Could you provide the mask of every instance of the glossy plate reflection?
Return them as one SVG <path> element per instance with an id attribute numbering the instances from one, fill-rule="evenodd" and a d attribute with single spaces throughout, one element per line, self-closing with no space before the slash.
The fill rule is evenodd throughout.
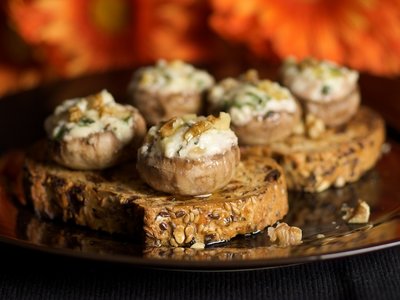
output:
<path id="1" fill-rule="evenodd" d="M 47 252 L 102 261 L 110 261 L 139 266 L 174 269 L 211 270 L 229 270 L 274 267 L 290 264 L 351 255 L 400 244 L 400 192 L 397 186 L 397 180 L 400 176 L 400 145 L 394 141 L 390 141 L 391 151 L 383 155 L 376 168 L 367 173 L 360 181 L 346 186 L 340 189 L 333 189 L 318 194 L 290 193 L 290 211 L 284 221 L 291 225 L 300 227 L 303 231 L 303 241 L 301 245 L 283 248 L 271 243 L 265 231 L 255 235 L 238 237 L 227 243 L 214 245 L 205 249 L 175 248 L 147 248 L 128 239 L 97 232 L 73 225 L 38 219 L 30 208 L 20 204 L 16 186 L 2 178 L 0 192 L 0 240 L 3 242 Z M 368 224 L 347 224 L 342 218 L 341 205 L 355 206 L 360 199 L 365 201 L 371 206 L 371 216 Z"/>
<path id="2" fill-rule="evenodd" d="M 0 100 L 0 127 L 13 129 L 0 131 L 0 225 L 0 242 L 53 254 L 76 257 L 103 262 L 111 262 L 155 268 L 194 270 L 237 270 L 278 267 L 290 264 L 340 257 L 371 251 L 400 244 L 400 192 L 398 179 L 400 175 L 400 129 L 398 101 L 400 79 L 381 78 L 362 75 L 360 81 L 362 96 L 362 103 L 371 107 L 381 113 L 387 123 L 394 129 L 389 132 L 389 143 L 391 150 L 382 156 L 375 168 L 366 174 L 359 182 L 348 185 L 340 189 L 334 189 L 318 194 L 291 193 L 289 197 L 290 203 L 290 210 L 284 221 L 303 230 L 303 243 L 297 246 L 281 248 L 271 244 L 265 231 L 255 235 L 238 237 L 228 243 L 216 245 L 202 250 L 175 248 L 146 248 L 142 245 L 120 237 L 101 233 L 70 224 L 41 220 L 36 217 L 32 209 L 21 204 L 22 192 L 15 183 L 19 175 L 11 170 L 21 162 L 22 156 L 19 152 L 4 152 L 13 149 L 24 149 L 44 136 L 43 120 L 61 100 L 98 92 L 100 87 L 109 90 L 119 102 L 127 101 L 126 89 L 133 70 L 122 70 L 111 73 L 99 74 L 63 81 L 6 97 Z M 355 205 L 360 200 L 365 200 L 371 207 L 371 216 L 368 224 L 351 225 L 343 221 L 341 208 L 344 203 L 350 206 Z M 249 65 L 236 62 L 232 64 L 222 64 L 208 68 L 219 78 L 245 71 Z M 275 78 L 277 73 L 275 68 L 261 68 L 262 64 L 258 64 L 262 78 Z"/>

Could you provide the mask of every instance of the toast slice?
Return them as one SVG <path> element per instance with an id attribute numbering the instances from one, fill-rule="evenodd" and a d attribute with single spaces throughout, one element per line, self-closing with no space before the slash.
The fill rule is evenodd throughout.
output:
<path id="1" fill-rule="evenodd" d="M 72 171 L 48 161 L 44 144 L 36 146 L 26 158 L 24 170 L 24 185 L 26 196 L 39 216 L 51 219 L 57 219 L 112 233 L 127 235 L 131 237 L 144 239 L 148 246 L 190 246 L 196 243 L 209 244 L 228 240 L 239 234 L 247 234 L 259 231 L 283 218 L 288 210 L 286 182 L 280 166 L 271 159 L 258 157 L 244 160 L 239 164 L 234 179 L 226 186 L 216 193 L 199 197 L 182 197 L 170 195 L 155 191 L 141 181 L 133 163 L 105 171 Z"/>
<path id="2" fill-rule="evenodd" d="M 304 135 L 294 135 L 281 142 L 276 142 L 267 146 L 255 146 L 242 148 L 243 157 L 272 157 L 283 167 L 289 189 L 310 192 L 320 192 L 332 186 L 340 187 L 349 182 L 353 182 L 359 179 L 365 172 L 373 167 L 380 156 L 382 145 L 385 139 L 385 127 L 383 119 L 374 111 L 366 107 L 361 107 L 355 116 L 345 125 L 327 130 L 317 139 L 312 139 Z"/>

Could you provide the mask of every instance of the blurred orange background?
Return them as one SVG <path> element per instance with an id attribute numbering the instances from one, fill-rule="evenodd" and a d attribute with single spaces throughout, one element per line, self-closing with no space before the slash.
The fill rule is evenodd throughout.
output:
<path id="1" fill-rule="evenodd" d="M 159 58 L 171 59 L 178 58 L 195 63 L 214 63 L 228 59 L 231 63 L 246 58 L 254 58 L 266 63 L 276 63 L 290 55 L 300 58 L 308 56 L 333 60 L 361 71 L 381 76 L 397 76 L 400 72 L 400 0 L 338 0 L 334 1 L 314 0 L 170 0 L 3 0 L 0 5 L 0 97 L 12 93 L 54 80 L 124 68 L 132 68 L 138 65 L 151 63 Z"/>

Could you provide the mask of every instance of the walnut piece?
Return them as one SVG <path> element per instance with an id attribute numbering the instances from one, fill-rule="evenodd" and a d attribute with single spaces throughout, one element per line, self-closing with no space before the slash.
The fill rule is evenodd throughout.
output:
<path id="1" fill-rule="evenodd" d="M 299 228 L 294 226 L 290 226 L 286 223 L 282 222 L 284 223 L 279 223 L 275 228 L 273 227 L 268 227 L 268 228 L 267 232 L 269 237 L 272 242 L 277 242 L 279 246 L 286 247 L 286 246 L 297 245 L 302 243 L 302 230 Z"/>
<path id="2" fill-rule="evenodd" d="M 307 114 L 305 121 L 305 125 L 307 134 L 309 138 L 313 139 L 317 139 L 321 137 L 321 136 L 325 131 L 326 130 L 324 122 L 320 119 L 311 114 Z"/>
<path id="3" fill-rule="evenodd" d="M 81 117 L 82 119 L 83 113 L 78 106 L 72 106 L 68 111 L 69 122 L 77 122 Z"/>
<path id="4" fill-rule="evenodd" d="M 303 122 L 304 121 L 301 121 L 297 123 L 293 128 L 293 133 L 296 135 L 301 135 L 305 134 L 305 126 Z"/>
<path id="5" fill-rule="evenodd" d="M 341 210 L 345 212 L 344 216 L 342 217 L 347 223 L 354 224 L 361 224 L 366 223 L 369 221 L 370 213 L 370 208 L 368 204 L 365 201 L 359 200 L 358 205 L 354 208 L 347 206 L 347 204 L 343 204 Z"/>
<path id="6" fill-rule="evenodd" d="M 158 131 L 162 138 L 168 137 L 174 134 L 179 127 L 180 126 L 183 124 L 183 121 L 177 117 L 174 117 L 166 122 L 160 127 Z"/>

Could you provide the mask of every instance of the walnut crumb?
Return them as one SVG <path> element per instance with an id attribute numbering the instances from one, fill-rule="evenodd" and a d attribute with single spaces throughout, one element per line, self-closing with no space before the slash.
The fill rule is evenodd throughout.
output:
<path id="1" fill-rule="evenodd" d="M 78 106 L 71 106 L 73 107 L 69 108 L 68 113 L 69 121 L 72 122 L 76 122 L 83 116 L 83 112 L 81 110 Z"/>
<path id="2" fill-rule="evenodd" d="M 299 122 L 294 126 L 292 132 L 294 133 L 292 134 L 299 135 L 303 135 L 305 132 L 305 127 L 303 122 L 301 122 L 303 121 Z"/>
<path id="3" fill-rule="evenodd" d="M 311 114 L 307 114 L 305 121 L 305 127 L 308 137 L 312 139 L 316 139 L 320 138 L 325 131 L 326 130 L 324 122 L 320 119 Z"/>
<path id="4" fill-rule="evenodd" d="M 270 238 L 271 241 L 273 242 L 277 241 L 278 245 L 284 247 L 292 245 L 297 245 L 302 243 L 302 231 L 299 227 L 290 226 L 286 223 L 282 222 L 284 223 L 280 223 L 275 227 L 268 227 L 267 233 Z"/>
<path id="5" fill-rule="evenodd" d="M 346 213 L 342 217 L 347 223 L 354 224 L 359 224 L 366 223 L 369 221 L 370 213 L 370 208 L 368 204 L 364 201 L 360 200 L 359 201 L 357 206 L 353 208 L 348 206 L 347 204 L 343 204 L 341 210 Z"/>

